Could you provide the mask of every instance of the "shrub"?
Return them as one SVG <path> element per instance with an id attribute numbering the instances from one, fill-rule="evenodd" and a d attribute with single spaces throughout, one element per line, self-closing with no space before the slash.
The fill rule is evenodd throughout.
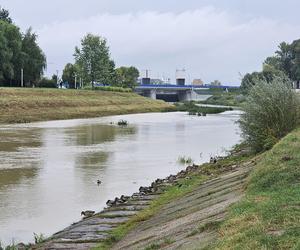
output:
<path id="1" fill-rule="evenodd" d="M 245 141 L 249 144 L 251 148 L 257 152 L 269 149 L 281 138 L 291 131 L 299 124 L 300 112 L 299 113 L 300 104 L 299 97 L 292 89 L 290 80 L 284 77 L 275 77 L 270 83 L 265 80 L 257 79 L 254 86 L 251 88 L 244 107 L 244 111 L 239 122 Z"/>
<path id="2" fill-rule="evenodd" d="M 177 161 L 178 163 L 183 165 L 188 164 L 192 164 L 194 162 L 192 158 L 191 157 L 181 156 L 179 156 Z"/>
<path id="3" fill-rule="evenodd" d="M 128 124 L 129 123 L 125 120 L 119 120 L 117 124 L 119 125 L 117 126 L 127 126 Z"/>
<path id="4" fill-rule="evenodd" d="M 56 81 L 55 81 L 52 79 L 42 78 L 36 85 L 36 87 L 43 88 L 57 88 L 57 86 Z"/>

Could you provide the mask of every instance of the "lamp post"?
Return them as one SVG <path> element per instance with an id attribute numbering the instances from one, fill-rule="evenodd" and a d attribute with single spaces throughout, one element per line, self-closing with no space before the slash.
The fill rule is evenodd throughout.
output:
<path id="1" fill-rule="evenodd" d="M 77 74 L 76 73 L 74 74 L 75 78 L 75 89 L 77 89 Z"/>
<path id="2" fill-rule="evenodd" d="M 59 70 L 56 70 L 57 81 L 57 85 L 59 88 L 59 80 L 58 73 L 59 75 Z"/>
<path id="3" fill-rule="evenodd" d="M 21 69 L 21 87 L 25 86 L 24 85 L 24 71 L 22 67 Z"/>

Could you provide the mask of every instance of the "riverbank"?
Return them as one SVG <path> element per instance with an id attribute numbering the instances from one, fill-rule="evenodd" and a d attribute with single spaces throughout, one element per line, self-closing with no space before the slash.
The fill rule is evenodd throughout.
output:
<path id="1" fill-rule="evenodd" d="M 45 89 L 7 88 L 0 88 L 0 124 L 15 123 L 25 123 L 38 121 L 57 120 L 100 117 L 103 116 L 136 113 L 156 112 L 174 110 L 174 106 L 162 101 L 157 101 L 143 97 L 133 93 L 127 93 L 103 91 L 77 90 Z"/>
<path id="2" fill-rule="evenodd" d="M 226 193 L 236 190 L 244 181 L 249 170 L 252 166 L 250 161 L 244 165 L 235 165 L 238 163 L 246 162 L 249 157 L 241 154 L 220 159 L 216 164 L 209 163 L 199 166 L 193 165 L 175 175 L 171 175 L 165 179 L 159 179 L 152 183 L 151 187 L 141 187 L 139 191 L 130 197 L 122 197 L 114 199 L 109 204 L 108 208 L 92 217 L 79 222 L 54 235 L 52 239 L 37 249 L 65 249 L 69 248 L 78 249 L 89 249 L 94 246 L 97 249 L 108 249 L 116 242 L 126 235 L 128 232 L 154 216 L 155 217 L 164 206 L 171 203 L 181 211 L 180 213 L 173 213 L 179 220 L 181 212 L 189 213 L 193 210 L 198 208 L 203 205 L 205 200 L 210 200 L 209 197 L 213 190 L 217 191 L 215 197 L 217 201 L 226 197 L 231 199 L 227 203 L 231 205 L 232 199 L 226 196 Z M 185 210 L 182 206 L 176 206 L 177 202 L 193 194 L 199 197 L 203 195 L 202 199 L 196 199 L 199 204 L 184 202 L 183 203 L 191 207 Z M 231 185 L 230 180 L 240 180 L 233 185 Z M 223 193 L 217 190 L 227 190 Z M 167 221 L 169 216 L 164 216 Z M 220 204 L 220 210 L 224 206 Z M 143 243 L 148 244 L 148 241 Z"/>
<path id="3" fill-rule="evenodd" d="M 225 92 L 222 90 L 215 89 L 211 94 L 213 95 L 204 101 L 199 101 L 199 104 L 218 105 L 233 107 L 240 107 L 245 103 L 246 99 L 246 98 L 241 92 L 239 89 L 235 90 L 230 90 L 229 92 Z"/>
<path id="4" fill-rule="evenodd" d="M 141 188 L 139 192 L 130 197 L 120 198 L 109 204 L 108 208 L 101 213 L 74 225 L 54 236 L 52 240 L 43 245 L 40 249 L 50 248 L 54 246 L 62 249 L 70 247 L 77 249 L 149 249 L 215 249 L 249 248 L 254 249 L 270 248 L 283 249 L 295 249 L 300 246 L 299 236 L 300 215 L 299 204 L 300 142 L 300 128 L 281 140 L 273 149 L 260 155 L 253 156 L 245 154 L 241 151 L 218 161 L 214 164 L 210 163 L 199 166 L 192 166 L 174 176 L 153 182 L 151 187 Z"/>

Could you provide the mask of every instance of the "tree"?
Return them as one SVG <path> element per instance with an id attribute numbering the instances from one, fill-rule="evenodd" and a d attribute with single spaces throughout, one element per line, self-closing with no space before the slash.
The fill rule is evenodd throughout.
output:
<path id="1" fill-rule="evenodd" d="M 32 32 L 31 28 L 24 34 L 21 33 L 19 27 L 13 24 L 8 11 L 0 8 L 0 84 L 6 86 L 20 86 L 21 69 L 24 69 L 24 77 L 25 83 L 37 83 L 40 79 L 46 66 L 46 60 L 45 56 L 37 43 L 37 35 Z"/>
<path id="2" fill-rule="evenodd" d="M 69 63 L 64 67 L 62 78 L 63 82 L 67 82 L 71 87 L 75 88 L 75 75 L 79 76 L 79 71 L 77 65 L 76 65 Z"/>
<path id="3" fill-rule="evenodd" d="M 139 72 L 138 69 L 132 66 L 130 67 L 121 67 L 116 69 L 117 82 L 114 84 L 113 85 L 125 88 L 131 88 L 133 89 L 137 84 L 137 80 L 139 76 Z"/>
<path id="4" fill-rule="evenodd" d="M 21 55 L 22 37 L 18 27 L 10 23 L 4 21 L 0 21 L 0 80 L 7 84 L 11 84 L 13 80 L 16 76 L 18 72 L 18 70 L 16 66 L 20 63 L 19 59 Z"/>
<path id="5" fill-rule="evenodd" d="M 43 88 L 57 88 L 57 79 L 56 75 L 53 75 L 51 79 L 49 79 L 45 77 L 43 77 L 37 82 L 36 87 Z"/>
<path id="6" fill-rule="evenodd" d="M 82 74 L 84 82 L 91 83 L 93 88 L 95 83 L 108 84 L 112 84 L 115 79 L 115 72 L 114 70 L 115 66 L 114 62 L 110 58 L 109 47 L 107 46 L 107 42 L 104 38 L 90 34 L 87 34 L 81 41 L 81 48 L 76 47 L 74 55 L 75 59 L 76 65 L 78 65 Z"/>
<path id="7" fill-rule="evenodd" d="M 271 83 L 275 79 L 273 78 L 279 77 L 283 78 L 287 75 L 282 71 L 276 68 L 276 63 L 274 66 L 275 60 L 268 58 L 263 65 L 263 70 L 260 72 L 255 72 L 246 74 L 243 78 L 241 84 L 241 88 L 244 93 L 248 93 L 251 88 L 259 81 L 265 81 Z"/>
<path id="8" fill-rule="evenodd" d="M 0 20 L 4 21 L 11 24 L 12 23 L 12 19 L 10 17 L 9 11 L 5 9 L 3 9 L 0 5 Z"/>
<path id="9" fill-rule="evenodd" d="M 41 78 L 46 67 L 46 58 L 43 52 L 37 43 L 37 34 L 33 33 L 31 28 L 29 28 L 25 34 L 22 41 L 22 52 L 23 54 L 22 59 L 21 66 L 24 70 L 24 82 L 30 85 L 33 83 L 38 82 Z"/>

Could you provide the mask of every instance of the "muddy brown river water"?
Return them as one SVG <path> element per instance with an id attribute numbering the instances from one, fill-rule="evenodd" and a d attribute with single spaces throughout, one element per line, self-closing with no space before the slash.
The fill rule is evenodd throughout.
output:
<path id="1" fill-rule="evenodd" d="M 0 126 L 0 240 L 6 244 L 22 241 L 26 242 L 33 241 L 33 233 L 44 233 L 47 237 L 80 219 L 81 210 L 93 210 L 100 211 L 105 205 L 106 200 L 123 194 L 129 195 L 137 191 L 140 186 L 150 184 L 155 178 L 162 178 L 176 173 L 186 167 L 178 163 L 178 156 L 190 156 L 197 163 L 202 163 L 208 161 L 211 155 L 223 154 L 240 140 L 239 129 L 236 122 L 240 114 L 236 111 L 231 111 L 226 113 L 204 117 L 189 116 L 184 113 L 163 113 L 139 114 L 90 119 L 44 122 L 28 124 Z M 114 124 L 121 119 L 129 121 L 129 127 L 119 127 Z M 99 187 L 97 184 L 98 178 L 102 183 Z"/>

